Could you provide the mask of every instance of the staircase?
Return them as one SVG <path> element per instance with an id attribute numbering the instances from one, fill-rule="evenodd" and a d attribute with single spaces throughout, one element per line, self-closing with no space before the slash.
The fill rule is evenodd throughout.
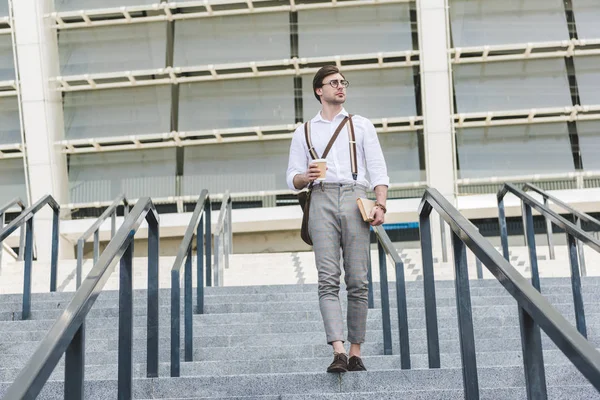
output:
<path id="1" fill-rule="evenodd" d="M 428 370 L 422 282 L 407 282 L 412 370 L 401 370 L 398 352 L 397 320 L 393 284 L 390 292 L 394 355 L 383 356 L 383 345 L 379 285 L 375 283 L 375 309 L 369 311 L 367 341 L 363 347 L 364 362 L 369 371 L 340 374 L 328 374 L 324 372 L 332 357 L 331 347 L 324 343 L 325 337 L 319 309 L 316 285 L 311 283 L 263 286 L 232 286 L 207 288 L 205 315 L 194 315 L 194 362 L 182 363 L 180 378 L 169 378 L 170 297 L 168 289 L 160 289 L 160 378 L 145 379 L 146 298 L 141 288 L 134 293 L 134 398 L 139 399 L 381 399 L 434 400 L 463 399 L 462 375 L 453 281 L 437 281 L 438 312 L 442 358 L 442 369 Z M 526 398 L 516 303 L 495 280 L 471 280 L 473 312 L 481 399 L 516 400 Z M 73 295 L 73 292 L 33 293 L 31 321 L 20 321 L 21 296 L 17 294 L 0 294 L 0 397 L 4 393 Z M 117 395 L 118 291 L 106 289 L 98 298 L 87 319 L 86 362 L 86 399 L 114 399 Z M 549 399 L 600 399 L 600 395 L 543 334 Z M 600 277 L 582 278 L 589 341 L 600 347 Z M 570 280 L 566 278 L 542 278 L 542 292 L 561 313 L 574 323 Z M 40 399 L 62 399 L 62 361 L 40 395 Z M 161 259 L 161 281 L 169 276 L 163 270 L 171 263 Z M 133 279 L 143 285 L 144 280 L 141 274 Z M 269 264 L 265 269 L 273 269 L 277 265 Z M 293 266 L 281 266 L 293 271 Z"/>

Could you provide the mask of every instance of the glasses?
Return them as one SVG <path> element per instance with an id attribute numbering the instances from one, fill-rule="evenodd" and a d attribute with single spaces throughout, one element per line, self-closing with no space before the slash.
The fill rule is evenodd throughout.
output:
<path id="1" fill-rule="evenodd" d="M 337 80 L 330 80 L 329 82 L 325 82 L 321 85 L 324 86 L 328 84 L 332 87 L 334 88 L 338 88 L 341 83 L 341 86 L 345 88 L 349 87 L 349 81 L 345 80 L 340 80 L 342 81 L 335 79 Z"/>

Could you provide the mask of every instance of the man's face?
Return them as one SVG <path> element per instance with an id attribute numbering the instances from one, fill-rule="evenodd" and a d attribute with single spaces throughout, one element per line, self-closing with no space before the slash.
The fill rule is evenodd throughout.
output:
<path id="1" fill-rule="evenodd" d="M 316 91 L 317 95 L 321 96 L 322 103 L 327 103 L 337 105 L 343 104 L 346 99 L 346 88 L 343 84 L 344 81 L 345 83 L 345 79 L 340 73 L 336 73 L 325 77 L 322 82 L 323 86 L 321 88 L 317 88 Z"/>

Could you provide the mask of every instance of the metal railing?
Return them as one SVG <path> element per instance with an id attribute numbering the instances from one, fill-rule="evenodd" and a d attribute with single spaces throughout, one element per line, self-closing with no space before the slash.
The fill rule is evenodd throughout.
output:
<path id="1" fill-rule="evenodd" d="M 180 338 L 181 294 L 180 290 L 181 280 L 181 268 L 185 258 L 184 281 L 184 357 L 186 362 L 193 361 L 193 335 L 192 302 L 192 248 L 194 232 L 196 232 L 197 262 L 197 304 L 196 313 L 204 314 L 204 268 L 206 264 L 206 285 L 211 287 L 211 204 L 207 189 L 203 190 L 197 202 L 192 216 L 176 256 L 174 264 L 171 270 L 171 363 L 170 372 L 172 377 L 180 377 Z"/>
<path id="2" fill-rule="evenodd" d="M 158 377 L 159 316 L 158 311 L 159 292 L 158 286 L 159 232 L 159 217 L 150 198 L 143 198 L 136 204 L 74 296 L 72 300 L 41 342 L 33 355 L 7 391 L 4 400 L 34 399 L 40 392 L 61 358 L 65 353 L 65 369 L 64 398 L 70 400 L 79 400 L 84 398 L 85 344 L 85 320 L 94 303 L 113 271 L 116 263 L 120 260 L 118 361 L 118 399 L 132 399 L 133 346 L 133 255 L 134 235 L 145 218 L 148 223 L 148 292 L 147 337 L 147 377 Z"/>
<path id="3" fill-rule="evenodd" d="M 513 185 L 508 183 L 503 185 L 498 194 L 499 221 L 503 253 L 504 259 L 509 260 L 508 233 L 505 213 L 504 198 L 509 192 L 522 201 L 524 231 L 530 259 L 532 284 L 537 290 L 541 291 L 532 211 L 533 208 L 553 223 L 565 230 L 567 238 L 567 247 L 571 270 L 571 283 L 573 295 L 577 330 L 586 338 L 587 333 L 581 284 L 580 271 L 578 261 L 576 240 L 580 240 L 598 252 L 600 252 L 600 242 L 577 226 L 543 205 Z"/>
<path id="4" fill-rule="evenodd" d="M 529 190 L 537 193 L 542 196 L 545 208 L 549 208 L 549 201 L 572 214 L 576 224 L 580 229 L 583 221 L 595 226 L 595 234 L 597 235 L 600 230 L 600 221 L 585 213 L 576 210 L 567 204 L 536 186 L 526 182 L 523 186 L 523 190 Z M 552 221 L 548 218 L 546 218 L 546 224 L 547 238 L 549 250 L 549 255 L 550 259 L 555 259 L 554 247 L 552 237 Z M 577 246 L 582 274 L 585 276 L 586 272 L 585 258 L 582 241 L 577 240 Z"/>
<path id="5" fill-rule="evenodd" d="M 32 269 L 34 246 L 33 240 L 34 236 L 34 215 L 46 205 L 52 208 L 53 212 L 51 261 L 50 282 L 50 292 L 56 291 L 57 279 L 58 246 L 59 238 L 59 220 L 60 206 L 51 195 L 46 195 L 30 207 L 22 211 L 20 215 L 0 231 L 0 244 L 12 233 L 20 227 L 25 226 L 24 267 L 23 301 L 22 312 L 22 319 L 25 320 L 30 317 L 31 309 L 31 287 Z"/>
<path id="6" fill-rule="evenodd" d="M 232 247 L 232 200 L 229 191 L 226 192 L 223 197 L 217 224 L 214 234 L 214 266 L 213 270 L 214 276 L 214 282 L 215 286 L 224 286 L 224 269 L 229 269 L 229 255 L 233 253 Z"/>
<path id="7" fill-rule="evenodd" d="M 382 226 L 378 226 L 373 229 L 378 240 L 379 269 L 380 275 L 380 287 L 383 331 L 384 349 L 384 355 L 392 355 L 392 340 L 390 310 L 389 291 L 387 273 L 387 255 L 389 255 L 393 261 L 395 268 L 395 278 L 397 306 L 401 368 L 406 369 L 411 369 L 408 320 L 407 308 L 406 289 L 404 270 L 404 265 L 392 242 Z M 373 309 L 373 292 L 371 267 L 369 259 L 368 279 L 369 285 L 369 307 Z"/>
<path id="8" fill-rule="evenodd" d="M 600 353 L 539 293 L 477 230 L 468 220 L 464 217 L 435 189 L 428 189 L 423 197 L 419 210 L 427 335 L 429 368 L 440 368 L 440 351 L 433 263 L 430 216 L 434 208 L 451 228 L 455 268 L 455 281 L 456 301 L 462 362 L 464 397 L 468 400 L 479 400 L 479 388 L 472 314 L 466 252 L 466 246 L 475 254 L 492 274 L 517 302 L 519 309 L 519 315 L 527 399 L 547 399 L 547 393 L 540 327 L 582 374 L 600 391 Z"/>
<path id="9" fill-rule="evenodd" d="M 80 288 L 82 277 L 82 269 L 84 253 L 84 248 L 86 240 L 93 234 L 94 236 L 93 259 L 93 264 L 95 265 L 99 257 L 100 250 L 99 237 L 100 227 L 108 217 L 111 217 L 111 239 L 113 238 L 116 232 L 116 224 L 117 208 L 122 202 L 124 207 L 124 217 L 127 217 L 129 206 L 128 202 L 124 194 L 120 194 L 113 202 L 100 216 L 92 226 L 84 233 L 80 236 L 77 242 L 77 256 L 76 279 L 76 288 Z"/>
<path id="10" fill-rule="evenodd" d="M 25 210 L 25 206 L 21 199 L 17 197 L 6 204 L 0 209 L 0 230 L 4 228 L 5 224 L 5 215 L 7 211 L 17 206 L 21 209 L 21 213 Z M 19 247 L 19 251 L 17 255 L 16 260 L 21 261 L 23 260 L 23 252 L 25 236 L 25 229 L 21 226 L 20 232 Z M 4 246 L 3 241 L 0 245 L 0 264 L 1 266 Z"/>

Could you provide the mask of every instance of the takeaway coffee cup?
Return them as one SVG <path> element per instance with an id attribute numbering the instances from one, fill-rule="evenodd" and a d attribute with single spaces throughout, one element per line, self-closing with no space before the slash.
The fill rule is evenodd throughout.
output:
<path id="1" fill-rule="evenodd" d="M 319 167 L 320 172 L 320 176 L 315 180 L 318 181 L 324 181 L 326 177 L 327 163 L 326 159 L 317 159 L 312 161 Z"/>

